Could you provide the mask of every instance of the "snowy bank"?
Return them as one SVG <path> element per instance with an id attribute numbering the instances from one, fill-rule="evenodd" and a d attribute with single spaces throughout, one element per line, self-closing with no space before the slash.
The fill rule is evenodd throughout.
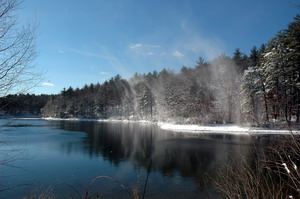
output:
<path id="1" fill-rule="evenodd" d="M 244 128 L 236 125 L 209 125 L 205 126 L 193 125 L 187 125 L 173 124 L 163 123 L 159 123 L 160 128 L 164 130 L 168 130 L 182 132 L 192 132 L 199 133 L 203 132 L 208 133 L 206 132 L 215 133 L 221 133 L 242 134 L 249 134 L 249 130 L 248 128 Z"/>
<path id="2" fill-rule="evenodd" d="M 91 119 L 71 118 L 41 118 L 45 120 L 56 121 L 82 121 L 105 122 L 119 122 L 130 123 L 128 122 L 136 123 L 157 124 L 161 129 L 166 130 L 178 132 L 201 133 L 212 133 L 210 134 L 219 133 L 225 134 L 246 135 L 265 135 L 278 134 L 287 135 L 292 133 L 296 135 L 300 135 L 300 130 L 283 130 L 267 128 L 258 128 L 242 127 L 237 125 L 231 124 L 227 124 L 205 125 L 190 125 L 174 124 L 158 122 L 153 122 L 145 120 L 135 120 L 113 119 Z"/>
<path id="3" fill-rule="evenodd" d="M 255 135 L 259 134 L 263 135 L 272 134 L 291 134 L 291 132 L 296 135 L 300 135 L 300 131 L 298 130 L 291 130 L 293 131 L 287 130 L 270 129 L 266 128 L 260 128 L 254 129 L 256 128 L 243 127 L 236 125 L 229 124 L 211 125 L 202 126 L 198 125 L 181 125 L 177 124 L 159 123 L 160 128 L 164 130 L 169 130 L 179 132 L 187 132 L 192 133 L 190 132 L 197 133 L 223 133 L 230 134 L 251 135 Z"/>

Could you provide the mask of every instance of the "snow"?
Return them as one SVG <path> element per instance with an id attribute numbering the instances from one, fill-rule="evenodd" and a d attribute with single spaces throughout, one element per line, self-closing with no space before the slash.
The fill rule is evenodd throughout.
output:
<path id="1" fill-rule="evenodd" d="M 199 133 L 208 133 L 212 134 L 217 133 L 227 134 L 244 135 L 261 135 L 276 134 L 280 134 L 285 135 L 293 133 L 294 134 L 300 135 L 300 131 L 298 130 L 292 130 L 294 131 L 286 130 L 282 130 L 266 128 L 257 128 L 243 127 L 233 124 L 227 124 L 205 125 L 189 125 L 175 124 L 158 122 L 158 123 L 153 122 L 145 120 L 132 120 L 110 119 L 91 119 L 69 118 L 63 118 L 65 119 L 57 118 L 44 118 L 42 119 L 49 120 L 54 120 L 77 121 L 87 121 L 110 122 L 122 122 L 126 123 L 131 122 L 137 123 L 152 124 L 157 124 L 162 130 L 166 130 L 178 132 Z"/>
<path id="2" fill-rule="evenodd" d="M 272 53 L 273 52 L 269 52 L 265 54 L 264 57 L 267 57 L 271 55 Z"/>
<path id="3" fill-rule="evenodd" d="M 282 164 L 287 172 L 289 175 L 290 173 L 290 171 L 287 166 L 286 163 L 282 163 Z"/>
<path id="4" fill-rule="evenodd" d="M 261 134 L 259 135 L 276 134 L 291 134 L 291 133 L 300 135 L 300 131 L 298 130 L 292 130 L 294 131 L 287 130 L 283 130 L 264 128 L 265 129 L 261 128 L 258 129 L 246 127 L 242 127 L 237 125 L 229 124 L 208 125 L 204 126 L 196 125 L 188 125 L 168 124 L 162 123 L 158 125 L 160 125 L 161 129 L 168 130 L 184 132 L 205 133 L 219 133 L 247 135 L 256 135 Z"/>
<path id="5" fill-rule="evenodd" d="M 209 125 L 205 126 L 193 125 L 183 125 L 173 124 L 161 123 L 159 125 L 161 129 L 168 130 L 184 132 L 199 132 L 197 133 L 204 132 L 218 133 L 222 132 L 224 133 L 239 134 L 249 134 L 249 129 L 245 128 L 235 125 Z"/>
<path id="6" fill-rule="evenodd" d="M 293 161 L 293 166 L 296 171 L 297 171 L 297 166 Z"/>

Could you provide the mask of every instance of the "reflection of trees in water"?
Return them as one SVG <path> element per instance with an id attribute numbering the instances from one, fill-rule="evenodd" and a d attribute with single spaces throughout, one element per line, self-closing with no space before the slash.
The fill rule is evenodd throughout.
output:
<path id="1" fill-rule="evenodd" d="M 122 161 L 127 160 L 133 163 L 135 166 L 147 168 L 152 157 L 152 166 L 151 171 L 155 170 L 159 171 L 165 176 L 172 176 L 179 172 L 182 177 L 191 177 L 196 178 L 199 189 L 204 189 L 204 180 L 208 177 L 214 178 L 216 175 L 216 169 L 227 163 L 231 155 L 238 153 L 248 158 L 251 146 L 249 137 L 216 134 L 212 135 L 201 134 L 201 135 L 160 131 L 158 127 L 153 125 L 130 123 L 115 123 L 77 122 L 61 122 L 58 127 L 65 130 L 86 132 L 87 135 L 78 146 L 74 146 L 70 143 L 62 147 L 72 153 L 72 150 L 80 150 L 87 154 L 91 157 L 96 156 L 102 156 L 111 163 L 117 166 Z"/>
<path id="2" fill-rule="evenodd" d="M 82 141 L 80 145 L 82 151 L 87 154 L 91 157 L 96 156 L 101 156 L 105 159 L 109 161 L 117 166 L 119 162 L 127 159 L 133 160 L 135 163 L 142 162 L 149 160 L 151 156 L 150 152 L 150 148 L 152 145 L 150 141 L 151 137 L 151 130 L 149 125 L 124 124 L 120 123 L 112 123 L 80 122 L 62 122 L 59 124 L 59 128 L 70 131 L 79 131 L 87 133 L 87 135 Z M 71 142 L 66 146 L 61 146 L 65 149 L 67 147 L 70 152 L 74 149 L 74 150 L 78 151 L 78 146 L 70 146 Z"/>

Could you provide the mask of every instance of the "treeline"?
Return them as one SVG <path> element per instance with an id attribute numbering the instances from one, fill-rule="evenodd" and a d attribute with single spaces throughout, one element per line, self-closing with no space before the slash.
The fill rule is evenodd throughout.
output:
<path id="1" fill-rule="evenodd" d="M 49 101 L 50 97 L 49 95 L 44 95 L 24 94 L 18 94 L 14 95 L 9 95 L 0 98 L 0 117 L 19 116 L 40 116 L 41 114 L 41 110 L 46 104 Z"/>
<path id="2" fill-rule="evenodd" d="M 240 122 L 261 125 L 276 121 L 299 122 L 300 94 L 300 81 L 299 77 L 300 67 L 300 17 L 296 16 L 293 22 L 289 24 L 287 29 L 280 32 L 266 44 L 261 45 L 259 49 L 254 46 L 248 56 L 236 49 L 232 57 L 222 55 L 207 63 L 200 57 L 196 65 L 191 68 L 183 66 L 179 74 L 165 69 L 160 72 L 154 72 L 146 74 L 136 74 L 129 80 L 123 79 L 118 75 L 102 84 L 94 84 L 86 85 L 82 88 L 73 89 L 72 87 L 63 90 L 60 95 L 52 96 L 50 100 L 42 110 L 43 117 L 51 117 L 68 118 L 72 117 L 81 118 L 108 118 L 165 121 L 173 121 L 181 123 L 223 123 Z"/>

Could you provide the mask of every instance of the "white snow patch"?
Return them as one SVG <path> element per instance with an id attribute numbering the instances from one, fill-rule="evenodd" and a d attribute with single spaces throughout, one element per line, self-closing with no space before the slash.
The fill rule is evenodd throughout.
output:
<path id="1" fill-rule="evenodd" d="M 300 130 L 292 130 L 294 131 L 287 130 L 283 130 L 264 128 L 257 129 L 246 127 L 242 127 L 237 125 L 227 124 L 206 125 L 205 126 L 195 125 L 188 125 L 174 124 L 162 123 L 158 123 L 161 129 L 174 131 L 200 133 L 219 133 L 234 134 L 239 135 L 237 134 L 244 135 L 259 135 L 278 134 L 287 135 L 292 133 L 295 134 L 300 134 Z"/>
<path id="2" fill-rule="evenodd" d="M 235 125 L 209 125 L 205 126 L 193 125 L 181 125 L 175 124 L 159 123 L 160 128 L 166 130 L 178 131 L 183 132 L 192 132 L 199 133 L 203 132 L 218 133 L 223 132 L 221 133 L 238 134 L 249 135 L 249 129 Z"/>
<path id="3" fill-rule="evenodd" d="M 290 173 L 290 171 L 287 166 L 286 163 L 282 163 L 282 164 L 287 172 L 289 175 Z"/>
<path id="4" fill-rule="evenodd" d="M 294 162 L 293 165 L 293 166 L 296 171 L 297 171 L 297 166 Z"/>
<path id="5" fill-rule="evenodd" d="M 269 52 L 265 54 L 264 57 L 267 57 L 271 55 L 272 53 L 273 52 Z"/>
<path id="6" fill-rule="evenodd" d="M 225 124 L 211 125 L 202 126 L 198 125 L 181 125 L 175 124 L 159 123 L 159 125 L 161 129 L 168 130 L 184 132 L 188 132 L 203 133 L 203 132 L 208 133 L 206 132 L 213 133 L 223 133 L 232 134 L 253 135 L 257 135 L 278 134 L 292 134 L 290 133 L 296 134 L 300 134 L 300 130 L 292 130 L 294 131 L 287 130 L 282 130 L 272 129 L 264 128 L 266 129 L 259 128 L 261 129 L 256 129 L 238 126 L 238 125 Z"/>

